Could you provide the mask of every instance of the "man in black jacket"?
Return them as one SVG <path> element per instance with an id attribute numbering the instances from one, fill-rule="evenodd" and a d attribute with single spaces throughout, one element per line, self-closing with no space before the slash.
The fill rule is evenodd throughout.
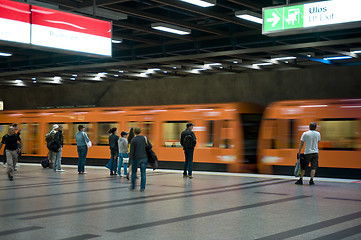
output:
<path id="1" fill-rule="evenodd" d="M 15 171 L 15 167 L 18 159 L 18 154 L 21 150 L 22 149 L 18 147 L 19 142 L 21 145 L 21 140 L 18 134 L 15 134 L 15 132 L 14 127 L 9 127 L 8 132 L 8 134 L 4 135 L 1 141 L 0 146 L 0 150 L 2 147 L 2 145 L 5 145 L 5 151 L 7 162 L 7 172 L 9 180 L 12 181 L 13 179 L 13 172 Z"/>
<path id="2" fill-rule="evenodd" d="M 192 179 L 192 170 L 193 160 L 194 148 L 196 145 L 196 137 L 193 131 L 192 131 L 194 124 L 192 123 L 187 123 L 187 128 L 182 132 L 181 137 L 180 143 L 183 147 L 184 152 L 185 156 L 185 160 L 183 176 L 184 178 L 188 177 L 188 178 Z M 188 173 L 187 175 L 187 171 L 188 169 Z"/>

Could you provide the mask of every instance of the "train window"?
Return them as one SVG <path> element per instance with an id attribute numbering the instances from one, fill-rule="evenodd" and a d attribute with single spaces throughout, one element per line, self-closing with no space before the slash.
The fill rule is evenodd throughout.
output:
<path id="1" fill-rule="evenodd" d="M 8 133 L 8 130 L 11 125 L 10 123 L 4 123 L 0 124 L 0 134 L 1 134 L 0 136 L 1 138 Z"/>
<path id="2" fill-rule="evenodd" d="M 187 121 L 173 121 L 171 122 L 167 122 L 163 123 L 163 127 L 162 128 L 163 132 L 163 136 L 164 146 L 167 147 L 182 147 L 180 143 L 180 139 L 182 131 L 186 128 Z"/>
<path id="3" fill-rule="evenodd" d="M 320 121 L 321 141 L 320 148 L 326 150 L 353 150 L 359 148 L 357 139 L 360 137 L 360 131 L 357 120 L 341 119 L 333 120 L 335 119 L 328 119 Z"/>
<path id="4" fill-rule="evenodd" d="M 142 133 L 142 134 L 148 138 L 150 142 L 153 142 L 154 138 L 153 139 L 154 129 L 154 122 L 152 122 L 146 121 L 148 122 L 143 122 Z"/>
<path id="5" fill-rule="evenodd" d="M 38 128 L 39 130 L 39 124 L 37 123 L 32 123 L 28 124 L 22 123 L 21 126 L 21 131 L 22 149 L 22 153 L 25 154 L 38 154 L 39 152 L 39 134 Z"/>
<path id="6" fill-rule="evenodd" d="M 206 132 L 207 136 L 207 142 L 205 143 L 205 147 L 210 147 L 210 148 L 215 146 L 214 140 L 215 140 L 214 128 L 215 122 L 214 120 L 210 120 L 212 121 L 208 121 L 206 125 L 207 127 L 207 131 L 206 129 L 207 133 Z"/>
<path id="7" fill-rule="evenodd" d="M 217 147 L 227 149 L 234 148 L 234 137 L 235 139 L 234 132 L 234 122 L 236 121 L 230 120 L 218 120 L 220 121 L 216 121 L 215 128 L 216 138 L 217 138 L 215 142 Z"/>
<path id="8" fill-rule="evenodd" d="M 97 135 L 98 141 L 98 145 L 108 145 L 109 143 L 109 135 L 111 135 L 107 132 L 112 128 L 114 128 L 114 127 L 118 129 L 118 132 L 115 134 L 119 135 L 119 128 L 117 123 L 115 122 L 101 122 L 99 123 L 98 124 L 98 131 Z"/>
<path id="9" fill-rule="evenodd" d="M 131 122 L 127 122 L 126 124 L 126 128 L 128 132 L 131 128 L 140 127 L 142 126 L 140 126 L 140 122 L 132 121 Z"/>
<path id="10" fill-rule="evenodd" d="M 71 127 L 70 130 L 70 134 L 69 132 L 70 138 L 70 144 L 75 145 L 76 143 L 75 136 L 78 131 L 79 131 L 78 128 L 79 125 L 83 125 L 88 136 L 91 141 L 94 141 L 93 136 L 93 132 L 92 134 L 93 128 L 93 124 L 88 122 L 74 122 Z"/>
<path id="11" fill-rule="evenodd" d="M 64 145 L 66 145 L 70 144 L 69 139 L 70 125 L 67 123 L 58 123 L 54 122 L 52 123 L 48 123 L 47 129 L 47 133 L 51 131 L 54 124 L 61 125 L 63 126 L 63 131 L 62 131 L 64 139 L 63 140 Z"/>

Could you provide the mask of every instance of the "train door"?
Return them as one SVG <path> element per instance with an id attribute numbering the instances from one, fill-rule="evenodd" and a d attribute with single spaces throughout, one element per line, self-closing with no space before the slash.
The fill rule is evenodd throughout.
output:
<path id="1" fill-rule="evenodd" d="M 20 128 L 21 130 L 20 135 L 22 142 L 22 154 L 27 155 L 34 155 L 39 154 L 40 147 L 40 143 L 39 124 L 39 123 L 34 122 L 36 123 L 22 123 L 20 124 Z"/>
<path id="2" fill-rule="evenodd" d="M 243 138 L 243 146 L 241 146 L 244 150 L 244 160 L 245 164 L 256 164 L 257 160 L 257 146 L 260 124 L 262 116 L 261 114 L 241 114 L 240 118 L 242 122 Z"/>

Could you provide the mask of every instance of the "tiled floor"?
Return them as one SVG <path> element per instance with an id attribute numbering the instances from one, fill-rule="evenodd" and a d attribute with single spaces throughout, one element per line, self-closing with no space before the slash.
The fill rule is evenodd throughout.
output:
<path id="1" fill-rule="evenodd" d="M 194 172 L 194 179 L 182 179 L 182 172 L 170 171 L 148 171 L 146 192 L 128 190 L 129 183 L 126 179 L 108 175 L 108 170 L 97 168 L 87 169 L 88 175 L 78 175 L 75 168 L 65 167 L 66 173 L 55 173 L 50 169 L 43 169 L 37 165 L 22 165 L 12 182 L 8 181 L 5 169 L 1 167 L 0 172 L 0 239 L 51 239 L 155 239 L 159 240 L 196 239 L 325 239 L 361 239 L 361 183 L 351 183 L 355 180 L 338 182 L 331 179 L 315 179 L 316 186 L 309 186 L 307 180 L 303 186 L 294 185 L 294 178 L 226 174 L 214 175 Z"/>

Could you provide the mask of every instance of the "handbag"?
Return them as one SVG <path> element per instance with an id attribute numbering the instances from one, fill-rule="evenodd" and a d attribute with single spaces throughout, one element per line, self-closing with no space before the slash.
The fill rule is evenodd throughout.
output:
<path id="1" fill-rule="evenodd" d="M 123 158 L 123 163 L 125 164 L 129 163 L 129 158 Z"/>
<path id="2" fill-rule="evenodd" d="M 85 137 L 85 133 L 83 132 L 84 139 L 86 143 L 88 149 L 89 148 L 92 146 L 92 142 L 89 140 L 87 143 Z"/>
<path id="3" fill-rule="evenodd" d="M 304 154 L 300 154 L 300 156 L 297 160 L 297 161 L 295 165 L 294 171 L 294 175 L 295 177 L 299 177 L 301 174 L 301 159 L 304 159 Z"/>
<path id="4" fill-rule="evenodd" d="M 146 145 L 146 149 L 148 160 L 148 162 L 151 166 L 153 170 L 153 171 L 157 169 L 158 167 L 158 159 L 155 153 L 152 149 L 149 148 L 148 142 L 146 136 L 145 138 Z"/>

